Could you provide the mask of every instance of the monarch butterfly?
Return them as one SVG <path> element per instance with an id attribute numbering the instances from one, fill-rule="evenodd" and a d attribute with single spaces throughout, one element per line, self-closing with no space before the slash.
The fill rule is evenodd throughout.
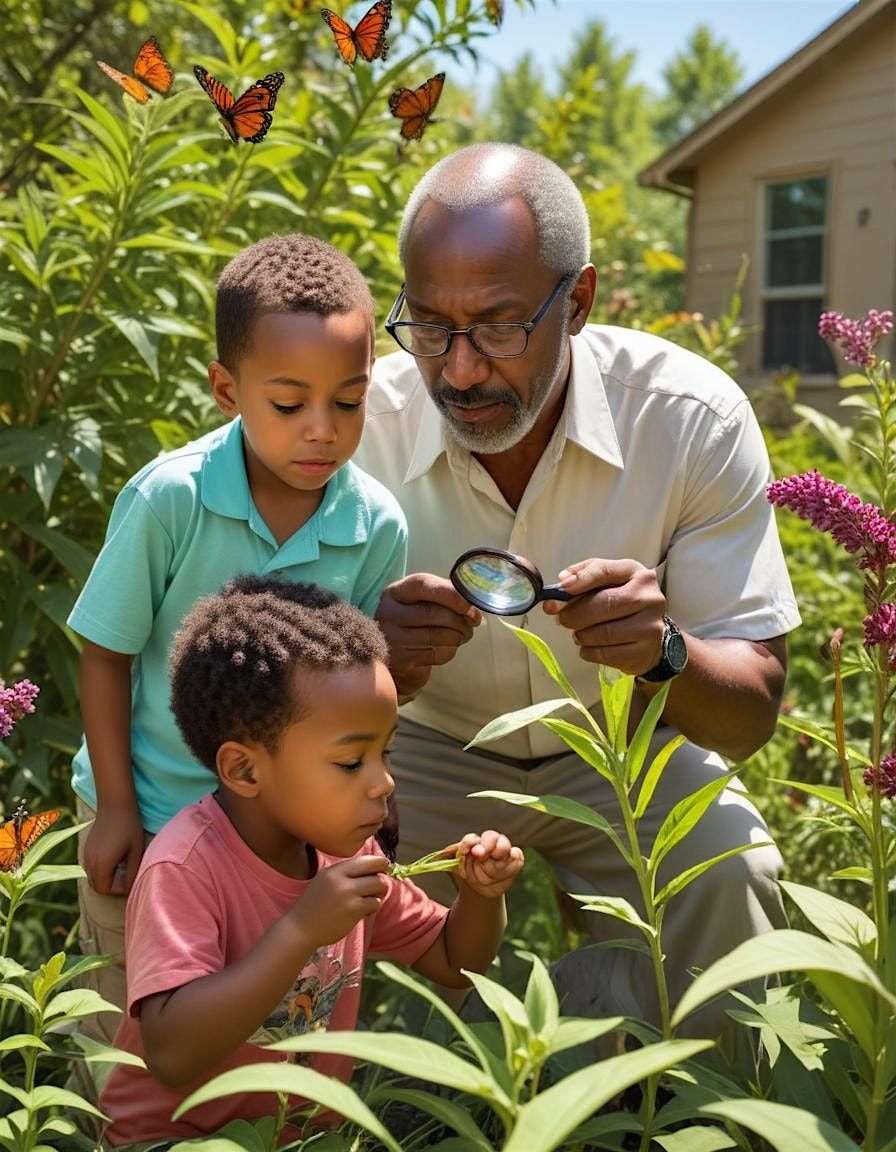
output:
<path id="1" fill-rule="evenodd" d="M 199 65 L 195 65 L 193 70 L 197 80 L 214 104 L 233 143 L 237 144 L 241 138 L 251 143 L 258 143 L 263 139 L 272 123 L 272 115 L 278 92 L 285 79 L 283 72 L 276 72 L 258 80 L 236 99 L 227 87 Z"/>
<path id="2" fill-rule="evenodd" d="M 399 117 L 402 121 L 400 131 L 404 140 L 420 139 L 440 98 L 445 78 L 445 73 L 438 73 L 426 81 L 416 89 L 400 88 L 394 91 L 389 98 L 389 109 L 393 116 Z"/>
<path id="3" fill-rule="evenodd" d="M 391 18 L 392 0 L 377 0 L 353 29 L 339 14 L 325 8 L 321 10 L 321 15 L 333 34 L 336 45 L 344 62 L 353 67 L 359 52 L 366 61 L 371 62 L 378 57 L 385 59 L 388 52 L 388 44 L 385 33 Z"/>
<path id="4" fill-rule="evenodd" d="M 486 9 L 488 17 L 493 24 L 500 27 L 502 23 L 504 14 L 504 5 L 503 0 L 486 0 Z"/>
<path id="5" fill-rule="evenodd" d="M 141 104 L 147 103 L 151 94 L 146 86 L 160 94 L 165 94 L 171 86 L 174 76 L 173 70 L 162 53 L 156 37 L 152 36 L 143 43 L 138 51 L 133 68 L 134 75 L 130 76 L 118 70 L 101 60 L 96 61 L 99 68 Z"/>
<path id="6" fill-rule="evenodd" d="M 7 820 L 0 829 L 0 871 L 9 872 L 17 871 L 21 865 L 26 851 L 36 839 L 40 837 L 59 817 L 60 812 L 55 810 L 29 817 L 24 804 L 20 804 L 15 810 L 11 819 Z"/>

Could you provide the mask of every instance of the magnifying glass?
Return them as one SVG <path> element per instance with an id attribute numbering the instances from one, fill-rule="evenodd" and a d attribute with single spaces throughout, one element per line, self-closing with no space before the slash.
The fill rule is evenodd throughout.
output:
<path id="1" fill-rule="evenodd" d="M 574 596 L 557 584 L 545 585 L 538 569 L 528 560 L 501 549 L 482 547 L 467 551 L 455 561 L 450 574 L 451 581 L 456 590 L 473 605 L 487 612 L 504 616 L 521 615 L 526 613 L 538 602 L 551 599 L 565 601 L 571 600 Z"/>

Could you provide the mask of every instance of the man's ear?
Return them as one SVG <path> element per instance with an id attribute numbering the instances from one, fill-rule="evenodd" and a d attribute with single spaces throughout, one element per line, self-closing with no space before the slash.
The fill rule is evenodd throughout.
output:
<path id="1" fill-rule="evenodd" d="M 237 403 L 235 381 L 229 370 L 218 361 L 213 361 L 208 366 L 208 375 L 213 396 L 219 408 L 224 415 L 231 418 L 239 414 L 239 407 Z"/>
<path id="2" fill-rule="evenodd" d="M 585 265 L 571 291 L 572 309 L 570 314 L 569 327 L 570 335 L 578 334 L 586 324 L 595 297 L 597 276 L 595 267 L 590 263 Z"/>
<path id="3" fill-rule="evenodd" d="M 227 741 L 219 747 L 216 758 L 216 767 L 221 784 L 237 795 L 245 797 L 253 797 L 257 794 L 258 784 L 256 777 L 254 752 L 246 745 L 235 741 Z"/>

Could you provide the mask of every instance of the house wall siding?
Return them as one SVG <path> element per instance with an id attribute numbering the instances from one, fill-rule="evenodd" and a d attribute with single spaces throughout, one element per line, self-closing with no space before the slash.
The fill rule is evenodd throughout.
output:
<path id="1" fill-rule="evenodd" d="M 714 317 L 728 304 L 743 253 L 749 255 L 750 267 L 744 287 L 744 323 L 753 326 L 761 322 L 762 188 L 766 182 L 822 174 L 829 177 L 829 208 L 825 306 L 857 317 L 872 307 L 883 308 L 896 306 L 896 5 L 891 6 L 713 145 L 696 167 L 690 221 L 687 307 Z M 767 379 L 761 369 L 761 337 L 753 334 L 741 348 L 741 379 L 748 385 Z"/>

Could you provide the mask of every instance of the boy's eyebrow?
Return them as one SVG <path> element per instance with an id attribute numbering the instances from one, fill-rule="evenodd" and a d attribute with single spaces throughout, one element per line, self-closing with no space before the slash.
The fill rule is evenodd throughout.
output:
<path id="1" fill-rule="evenodd" d="M 285 385 L 305 389 L 309 389 L 313 386 L 305 381 L 299 379 L 288 377 L 275 377 L 267 380 L 263 383 L 269 384 Z M 363 373 L 344 381 L 337 386 L 337 390 L 340 390 L 362 384 L 369 384 L 369 373 Z"/>
<path id="2" fill-rule="evenodd" d="M 356 733 L 349 733 L 334 740 L 332 744 L 337 745 L 350 744 L 356 742 L 376 740 L 380 734 L 376 732 L 360 732 Z M 387 739 L 387 743 L 393 739 L 397 730 L 397 724 L 390 731 Z"/>

